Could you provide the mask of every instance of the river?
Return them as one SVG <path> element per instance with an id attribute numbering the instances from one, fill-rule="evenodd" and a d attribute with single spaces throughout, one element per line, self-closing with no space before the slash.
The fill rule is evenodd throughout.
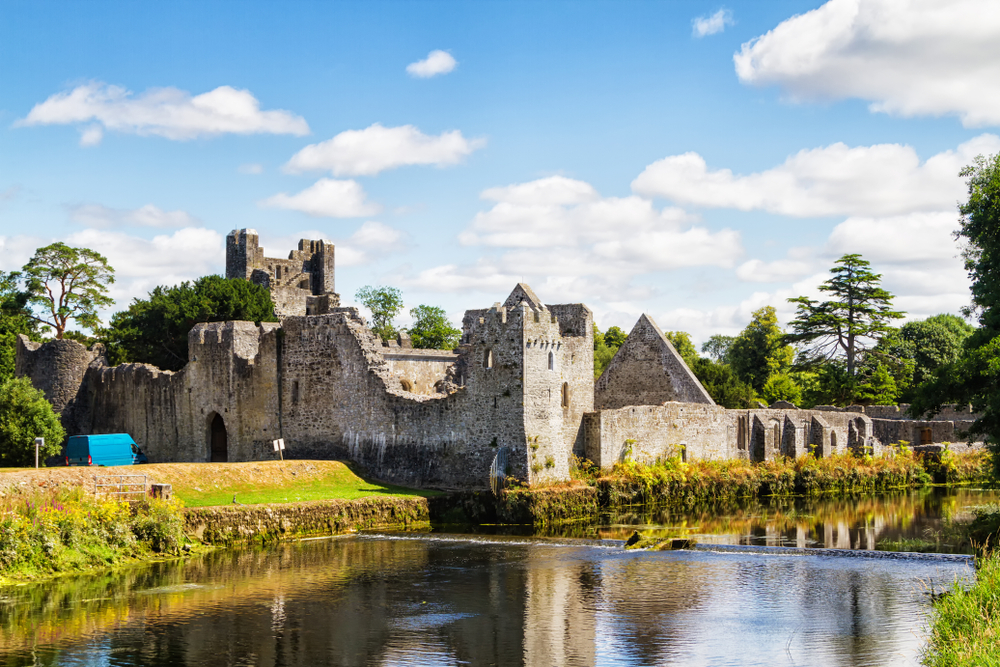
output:
<path id="1" fill-rule="evenodd" d="M 594 526 L 572 526 L 544 535 L 493 535 L 465 532 L 373 533 L 286 543 L 267 548 L 220 550 L 194 558 L 0 589 L 0 665 L 414 665 L 918 665 L 932 593 L 974 575 L 965 558 L 943 555 L 877 558 L 836 556 L 824 551 L 775 550 L 768 547 L 843 547 L 861 549 L 896 540 L 940 532 L 943 518 L 995 496 L 962 491 L 901 494 L 879 500 L 762 503 L 717 512 L 660 510 L 619 513 Z M 698 535 L 699 549 L 655 552 L 622 550 L 620 539 L 638 526 L 647 533 Z M 946 541 L 938 540 L 940 551 L 955 551 Z"/>

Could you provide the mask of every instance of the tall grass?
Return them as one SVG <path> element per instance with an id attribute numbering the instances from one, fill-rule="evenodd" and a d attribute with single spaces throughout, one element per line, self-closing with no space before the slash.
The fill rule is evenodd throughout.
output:
<path id="1" fill-rule="evenodd" d="M 975 584 L 967 589 L 957 582 L 947 594 L 935 602 L 930 637 L 923 659 L 924 664 L 934 667 L 987 667 L 1000 665 L 1000 555 L 996 551 L 977 560 L 977 578 Z"/>
<path id="2" fill-rule="evenodd" d="M 48 575 L 113 565 L 154 553 L 159 554 L 177 552 L 183 539 L 183 523 L 179 503 L 152 499 L 132 504 L 107 497 L 92 495 L 81 487 L 60 487 L 53 490 L 41 490 L 29 493 L 12 493 L 0 498 L 0 577 L 8 579 L 30 579 Z"/>
<path id="3" fill-rule="evenodd" d="M 831 494 L 860 494 L 881 493 L 892 489 L 925 485 L 937 481 L 964 482 L 988 480 L 990 471 L 988 455 L 981 453 L 953 454 L 941 463 L 930 465 L 906 447 L 884 457 L 858 456 L 848 452 L 819 459 L 811 455 L 760 462 L 740 460 L 682 462 L 678 456 L 646 464 L 629 461 L 618 463 L 605 474 L 584 461 L 575 463 L 573 475 L 597 488 L 599 504 L 604 507 L 663 502 L 730 502 L 739 498 L 799 494 L 815 496 Z"/>

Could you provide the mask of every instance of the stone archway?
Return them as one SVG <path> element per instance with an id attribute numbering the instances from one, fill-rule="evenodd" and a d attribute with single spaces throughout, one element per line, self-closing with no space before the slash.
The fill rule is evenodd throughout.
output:
<path id="1" fill-rule="evenodd" d="M 215 413 L 210 423 L 209 430 L 210 462 L 228 462 L 228 436 L 224 420 L 220 414 Z"/>

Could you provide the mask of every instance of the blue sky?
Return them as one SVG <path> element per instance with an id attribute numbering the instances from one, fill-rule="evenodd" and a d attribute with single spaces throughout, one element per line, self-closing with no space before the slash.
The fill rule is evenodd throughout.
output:
<path id="1" fill-rule="evenodd" d="M 453 316 L 502 300 L 518 280 L 527 281 L 548 303 L 583 302 L 593 308 L 598 325 L 629 327 L 646 311 L 665 329 L 690 331 L 698 340 L 743 328 L 755 308 L 774 304 L 787 322 L 789 296 L 812 294 L 837 256 L 862 252 L 913 318 L 956 311 L 968 302 L 967 282 L 952 235 L 964 186 L 957 171 L 975 155 L 1000 151 L 1000 10 L 997 3 L 917 0 L 717 3 L 641 2 L 81 3 L 0 2 L 0 270 L 18 269 L 38 246 L 60 240 L 101 250 L 118 272 L 114 295 L 122 306 L 153 287 L 224 270 L 224 236 L 235 227 L 257 228 L 268 256 L 285 256 L 299 238 L 329 238 L 337 244 L 337 288 L 346 304 L 365 283 L 400 287 L 408 305 L 441 305 Z"/>

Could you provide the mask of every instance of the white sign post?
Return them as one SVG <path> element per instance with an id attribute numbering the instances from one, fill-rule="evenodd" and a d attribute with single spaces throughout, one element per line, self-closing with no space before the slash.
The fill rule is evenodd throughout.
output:
<path id="1" fill-rule="evenodd" d="M 44 447 L 44 438 L 39 437 L 34 439 L 35 449 L 35 469 L 39 468 L 39 453 L 40 447 Z"/>
<path id="2" fill-rule="evenodd" d="M 283 452 L 285 448 L 285 444 L 283 438 L 272 441 L 273 443 L 274 451 L 278 452 L 281 459 L 283 462 Z"/>

